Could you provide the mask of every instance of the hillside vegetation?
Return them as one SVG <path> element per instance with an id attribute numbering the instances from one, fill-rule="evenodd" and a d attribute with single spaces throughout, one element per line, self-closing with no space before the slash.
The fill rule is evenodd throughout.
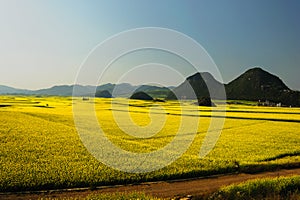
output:
<path id="1" fill-rule="evenodd" d="M 254 68 L 247 71 L 243 74 L 231 82 L 226 86 L 227 98 L 230 99 L 234 99 L 256 101 L 265 101 L 267 100 L 278 103 L 280 102 L 284 105 L 289 106 L 300 106 L 300 92 L 293 91 L 286 86 L 280 78 L 265 71 L 260 68 Z"/>

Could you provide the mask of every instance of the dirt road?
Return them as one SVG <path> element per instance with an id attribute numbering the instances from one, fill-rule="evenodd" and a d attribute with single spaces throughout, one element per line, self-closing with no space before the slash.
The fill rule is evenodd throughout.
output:
<path id="1" fill-rule="evenodd" d="M 166 181 L 143 183 L 134 185 L 125 185 L 113 186 L 101 187 L 94 190 L 90 190 L 89 188 L 82 188 L 65 190 L 49 191 L 42 191 L 27 193 L 18 193 L 20 194 L 8 193 L 0 194 L 0 200 L 12 200 L 18 199 L 23 200 L 45 198 L 52 198 L 75 197 L 82 197 L 86 196 L 90 194 L 105 193 L 120 192 L 125 192 L 140 191 L 153 196 L 166 198 L 185 197 L 189 195 L 195 197 L 212 192 L 216 190 L 222 186 L 228 185 L 234 183 L 238 183 L 246 181 L 251 179 L 283 176 L 300 175 L 300 168 L 298 169 L 282 170 L 271 172 L 265 172 L 254 174 L 237 174 L 218 176 L 211 177 L 207 178 L 187 179 L 184 180 Z"/>

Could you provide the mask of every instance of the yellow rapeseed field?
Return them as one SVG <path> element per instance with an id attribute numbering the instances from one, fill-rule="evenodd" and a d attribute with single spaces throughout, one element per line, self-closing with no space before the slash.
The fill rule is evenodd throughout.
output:
<path id="1" fill-rule="evenodd" d="M 124 150 L 138 153 L 155 151 L 170 143 L 175 136 L 179 127 L 182 113 L 191 120 L 200 115 L 199 125 L 195 139 L 186 152 L 175 162 L 157 171 L 140 174 L 120 172 L 101 163 L 88 152 L 82 143 L 75 127 L 72 109 L 73 103 L 80 102 L 81 98 L 61 97 L 44 97 L 0 96 L 0 191 L 13 191 L 76 187 L 91 187 L 110 184 L 117 184 L 201 176 L 240 171 L 258 171 L 280 168 L 300 166 L 300 108 L 278 108 L 236 105 L 219 106 L 212 112 L 210 108 L 195 106 L 192 101 L 183 102 L 182 107 L 177 101 L 163 102 L 156 102 L 120 99 L 91 99 L 86 103 L 95 101 L 95 109 L 99 124 L 109 139 Z M 225 123 L 221 135 L 214 149 L 204 158 L 199 159 L 199 151 L 211 120 L 210 116 L 222 117 L 226 109 Z M 130 130 L 134 133 L 137 126 L 146 128 L 150 123 L 162 124 L 162 129 L 149 138 L 138 138 L 126 133 Z M 128 112 L 133 123 L 128 123 Z M 160 116 L 154 118 L 150 115 Z M 187 138 L 189 133 L 187 128 Z"/>

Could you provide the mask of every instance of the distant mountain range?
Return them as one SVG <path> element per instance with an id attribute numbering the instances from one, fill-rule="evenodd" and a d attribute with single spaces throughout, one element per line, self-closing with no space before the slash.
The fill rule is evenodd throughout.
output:
<path id="1" fill-rule="evenodd" d="M 31 92 L 30 90 L 18 89 L 15 88 L 2 85 L 0 85 L 0 94 L 30 94 Z"/>
<path id="2" fill-rule="evenodd" d="M 68 85 L 54 86 L 50 88 L 37 90 L 28 90 L 18 89 L 11 87 L 0 85 L 0 94 L 4 94 L 27 95 L 40 95 L 59 96 L 72 96 L 73 90 L 73 89 L 75 86 L 79 94 L 89 94 L 93 92 L 96 87 L 94 86 L 90 86 L 72 85 Z"/>
<path id="3" fill-rule="evenodd" d="M 105 90 L 111 93 L 113 97 L 130 97 L 133 92 L 137 92 L 141 91 L 145 92 L 150 95 L 156 98 L 164 98 L 168 95 L 171 90 L 170 88 L 164 87 L 155 86 L 149 85 L 142 85 L 134 86 L 130 84 L 126 83 L 117 84 L 113 84 L 109 83 L 109 84 L 102 85 L 97 87 L 96 91 L 105 91 Z"/>
<path id="4" fill-rule="evenodd" d="M 55 86 L 47 89 L 35 90 L 28 90 L 18 89 L 6 86 L 0 85 L 0 94 L 12 94 L 37 95 L 72 96 L 74 87 L 76 87 L 76 92 L 75 96 L 95 96 L 95 91 L 107 95 L 110 93 L 113 97 L 130 97 L 132 93 L 141 91 L 146 93 L 154 98 L 176 99 L 176 96 L 180 98 L 191 99 L 205 97 L 209 96 L 209 92 L 212 99 L 218 99 L 224 93 L 223 86 L 225 87 L 227 99 L 238 100 L 267 101 L 278 103 L 282 103 L 283 105 L 300 106 L 300 92 L 291 90 L 280 78 L 260 68 L 254 68 L 247 71 L 234 80 L 227 84 L 220 83 L 209 72 L 199 72 L 187 78 L 183 83 L 176 87 L 163 87 L 148 85 L 142 85 L 134 86 L 128 83 L 114 84 L 110 83 L 98 86 L 67 85 Z M 207 85 L 211 86 L 209 91 Z M 191 86 L 193 90 L 190 89 Z"/>
<path id="5" fill-rule="evenodd" d="M 134 86 L 128 83 L 114 84 L 110 83 L 98 86 L 93 86 L 71 85 L 66 85 L 54 86 L 50 88 L 37 90 L 30 90 L 18 89 L 11 87 L 0 85 L 0 95 L 10 94 L 15 95 L 31 95 L 66 96 L 72 96 L 74 87 L 76 90 L 76 94 L 73 96 L 94 96 L 95 92 L 108 91 L 114 97 L 130 97 L 134 91 L 135 92 L 142 91 L 156 98 L 165 98 L 169 93 L 173 87 L 167 88 L 168 87 L 163 87 L 148 85 L 142 85 Z"/>

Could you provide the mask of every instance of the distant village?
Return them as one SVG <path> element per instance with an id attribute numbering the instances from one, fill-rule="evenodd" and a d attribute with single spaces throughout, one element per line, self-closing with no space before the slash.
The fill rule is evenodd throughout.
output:
<path id="1" fill-rule="evenodd" d="M 277 107 L 292 107 L 290 104 L 290 106 L 282 104 L 281 102 L 277 103 L 267 100 L 263 101 L 259 100 L 257 104 L 258 106 L 262 106 Z"/>

